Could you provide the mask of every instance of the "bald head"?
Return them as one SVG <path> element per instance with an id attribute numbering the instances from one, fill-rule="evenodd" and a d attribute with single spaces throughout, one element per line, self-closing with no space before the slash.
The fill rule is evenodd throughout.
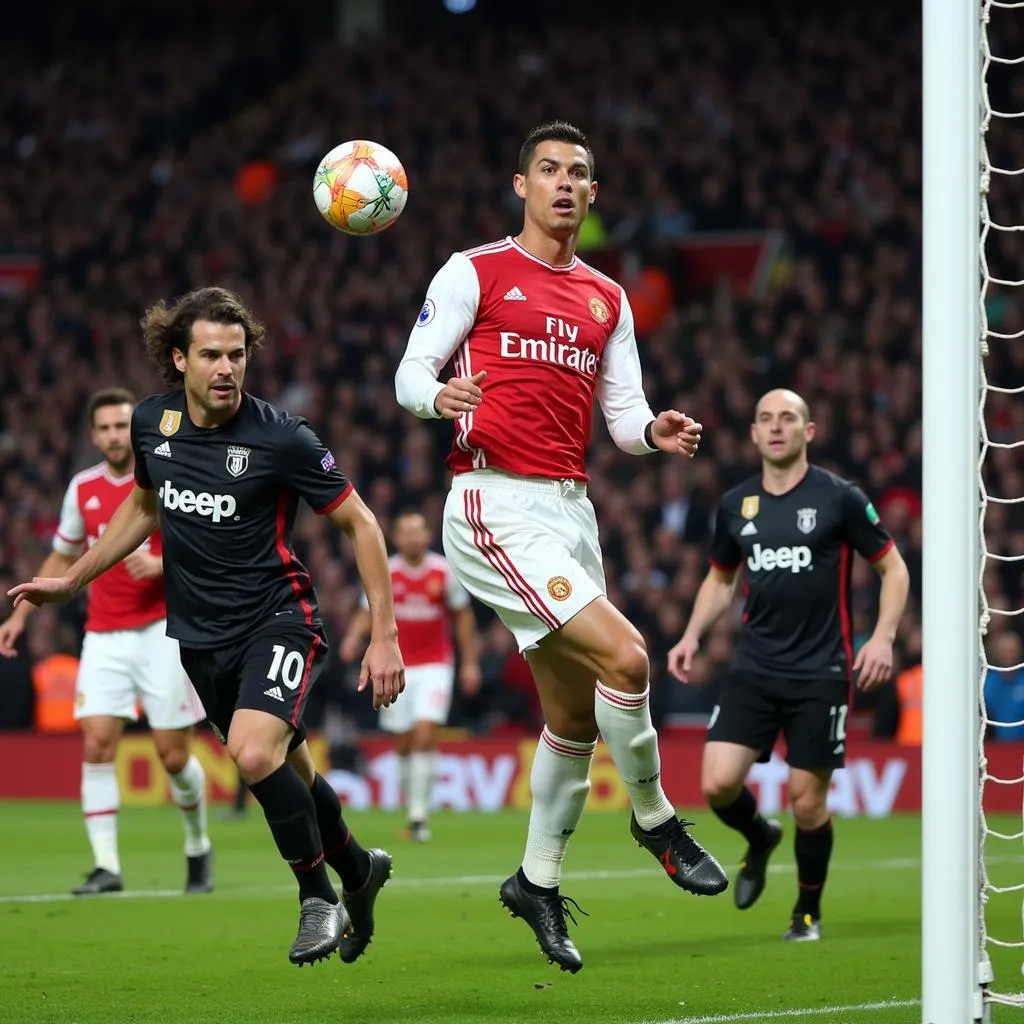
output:
<path id="1" fill-rule="evenodd" d="M 807 403 L 796 393 L 787 389 L 775 389 L 767 393 L 758 401 L 751 430 L 751 436 L 758 448 L 764 463 L 782 471 L 795 466 L 798 470 L 806 464 L 808 443 L 814 438 L 815 426 L 811 421 Z"/>
<path id="2" fill-rule="evenodd" d="M 808 405 L 803 398 L 792 390 L 780 388 L 772 390 L 763 395 L 756 405 L 754 418 L 756 422 L 763 411 L 779 411 L 783 408 L 787 408 L 797 413 L 805 424 L 810 422 L 810 414 Z"/>

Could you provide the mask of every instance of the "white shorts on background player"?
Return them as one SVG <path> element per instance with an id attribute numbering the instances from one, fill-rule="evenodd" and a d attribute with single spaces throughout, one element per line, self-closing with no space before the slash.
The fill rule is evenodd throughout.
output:
<path id="1" fill-rule="evenodd" d="M 166 636 L 166 621 L 162 619 L 145 626 L 129 630 L 85 633 L 76 686 L 75 718 L 79 719 L 90 716 L 107 715 L 135 721 L 137 717 L 137 701 L 141 703 L 150 727 L 157 729 L 178 729 L 190 726 L 204 719 L 206 714 L 181 665 L 177 640 Z"/>
<path id="2" fill-rule="evenodd" d="M 398 700 L 390 706 L 381 709 L 379 713 L 379 725 L 385 731 L 398 734 L 410 732 L 418 721 L 425 721 L 443 725 L 447 720 L 452 701 L 454 678 L 454 666 L 449 664 L 408 666 L 405 671 L 406 688 Z"/>
<path id="3" fill-rule="evenodd" d="M 607 592 L 594 508 L 581 481 L 521 477 L 495 470 L 479 470 L 455 475 L 445 506 L 443 521 L 443 543 L 446 556 L 459 582 L 476 598 L 492 609 L 515 637 L 521 652 L 535 646 L 543 637 L 562 626 L 587 605 Z"/>

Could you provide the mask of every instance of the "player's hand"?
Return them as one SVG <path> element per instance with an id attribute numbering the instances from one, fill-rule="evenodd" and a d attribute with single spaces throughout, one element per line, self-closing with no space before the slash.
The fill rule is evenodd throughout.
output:
<path id="1" fill-rule="evenodd" d="M 466 662 L 461 665 L 459 673 L 459 680 L 461 692 L 467 697 L 471 697 L 477 694 L 481 688 L 482 678 L 479 664 Z"/>
<path id="2" fill-rule="evenodd" d="M 660 413 L 651 426 L 651 437 L 656 446 L 661 450 L 671 454 L 681 454 L 692 458 L 696 455 L 702 432 L 702 425 L 684 414 L 675 410 L 668 410 Z"/>
<path id="3" fill-rule="evenodd" d="M 66 603 L 76 594 L 76 588 L 67 577 L 53 578 L 46 578 L 34 577 L 32 581 L 15 586 L 7 592 L 7 596 L 14 598 L 14 608 L 19 607 L 24 601 L 36 606 L 50 603 Z"/>
<path id="4" fill-rule="evenodd" d="M 699 648 L 699 641 L 688 639 L 685 635 L 668 653 L 668 668 L 671 675 L 679 681 L 685 684 L 689 682 L 689 674 L 692 668 L 693 660 Z"/>
<path id="5" fill-rule="evenodd" d="M 890 678 L 893 666 L 893 644 L 884 638 L 871 637 L 860 649 L 853 664 L 853 670 L 857 678 L 857 688 L 865 692 L 875 689 Z"/>
<path id="6" fill-rule="evenodd" d="M 405 689 L 405 680 L 403 659 L 396 640 L 391 638 L 375 640 L 371 638 L 362 662 L 357 690 L 361 692 L 372 682 L 372 703 L 375 710 L 390 706 Z"/>
<path id="7" fill-rule="evenodd" d="M 162 558 L 143 551 L 136 551 L 124 558 L 124 564 L 130 576 L 136 580 L 143 580 L 159 578 L 163 575 Z"/>
<path id="8" fill-rule="evenodd" d="M 0 625 L 0 656 L 7 658 L 13 658 L 17 655 L 16 644 L 24 630 L 26 624 L 24 616 L 16 612 Z"/>
<path id="9" fill-rule="evenodd" d="M 434 399 L 434 406 L 443 419 L 458 419 L 465 413 L 473 410 L 481 403 L 483 395 L 480 385 L 487 375 L 487 371 L 480 371 L 470 377 L 455 377 L 450 379 Z"/>

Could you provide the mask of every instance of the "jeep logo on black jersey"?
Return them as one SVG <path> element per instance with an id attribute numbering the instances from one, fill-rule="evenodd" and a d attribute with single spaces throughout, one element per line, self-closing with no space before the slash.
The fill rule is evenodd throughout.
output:
<path id="1" fill-rule="evenodd" d="M 232 495 L 214 494 L 207 492 L 196 493 L 188 489 L 177 490 L 172 481 L 168 480 L 164 485 L 160 487 L 158 493 L 164 508 L 179 511 L 185 514 L 197 514 L 203 517 L 210 517 L 212 522 L 216 523 L 235 514 L 237 507 L 236 499 Z"/>
<path id="2" fill-rule="evenodd" d="M 789 570 L 795 574 L 811 566 L 812 558 L 812 550 L 806 546 L 786 546 L 775 548 L 762 547 L 760 543 L 756 543 L 753 547 L 751 555 L 747 558 L 747 566 L 752 571 L 771 571 L 776 569 Z"/>

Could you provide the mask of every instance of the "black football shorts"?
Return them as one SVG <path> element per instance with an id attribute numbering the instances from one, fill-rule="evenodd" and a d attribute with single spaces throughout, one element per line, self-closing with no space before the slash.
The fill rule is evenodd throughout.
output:
<path id="1" fill-rule="evenodd" d="M 849 707 L 849 682 L 845 679 L 785 679 L 742 671 L 732 671 L 725 680 L 708 726 L 707 740 L 734 743 L 760 751 L 759 761 L 768 761 L 780 731 L 785 736 L 787 750 L 786 760 L 791 767 L 812 771 L 836 769 L 844 766 L 846 741 L 846 720 Z"/>
<path id="2" fill-rule="evenodd" d="M 321 626 L 292 626 L 271 627 L 246 641 L 228 648 L 180 648 L 181 663 L 206 710 L 209 723 L 222 742 L 226 742 L 233 714 L 238 709 L 260 710 L 286 721 L 296 730 L 290 749 L 299 745 L 304 737 L 301 718 L 312 687 L 322 670 L 329 646 Z"/>

